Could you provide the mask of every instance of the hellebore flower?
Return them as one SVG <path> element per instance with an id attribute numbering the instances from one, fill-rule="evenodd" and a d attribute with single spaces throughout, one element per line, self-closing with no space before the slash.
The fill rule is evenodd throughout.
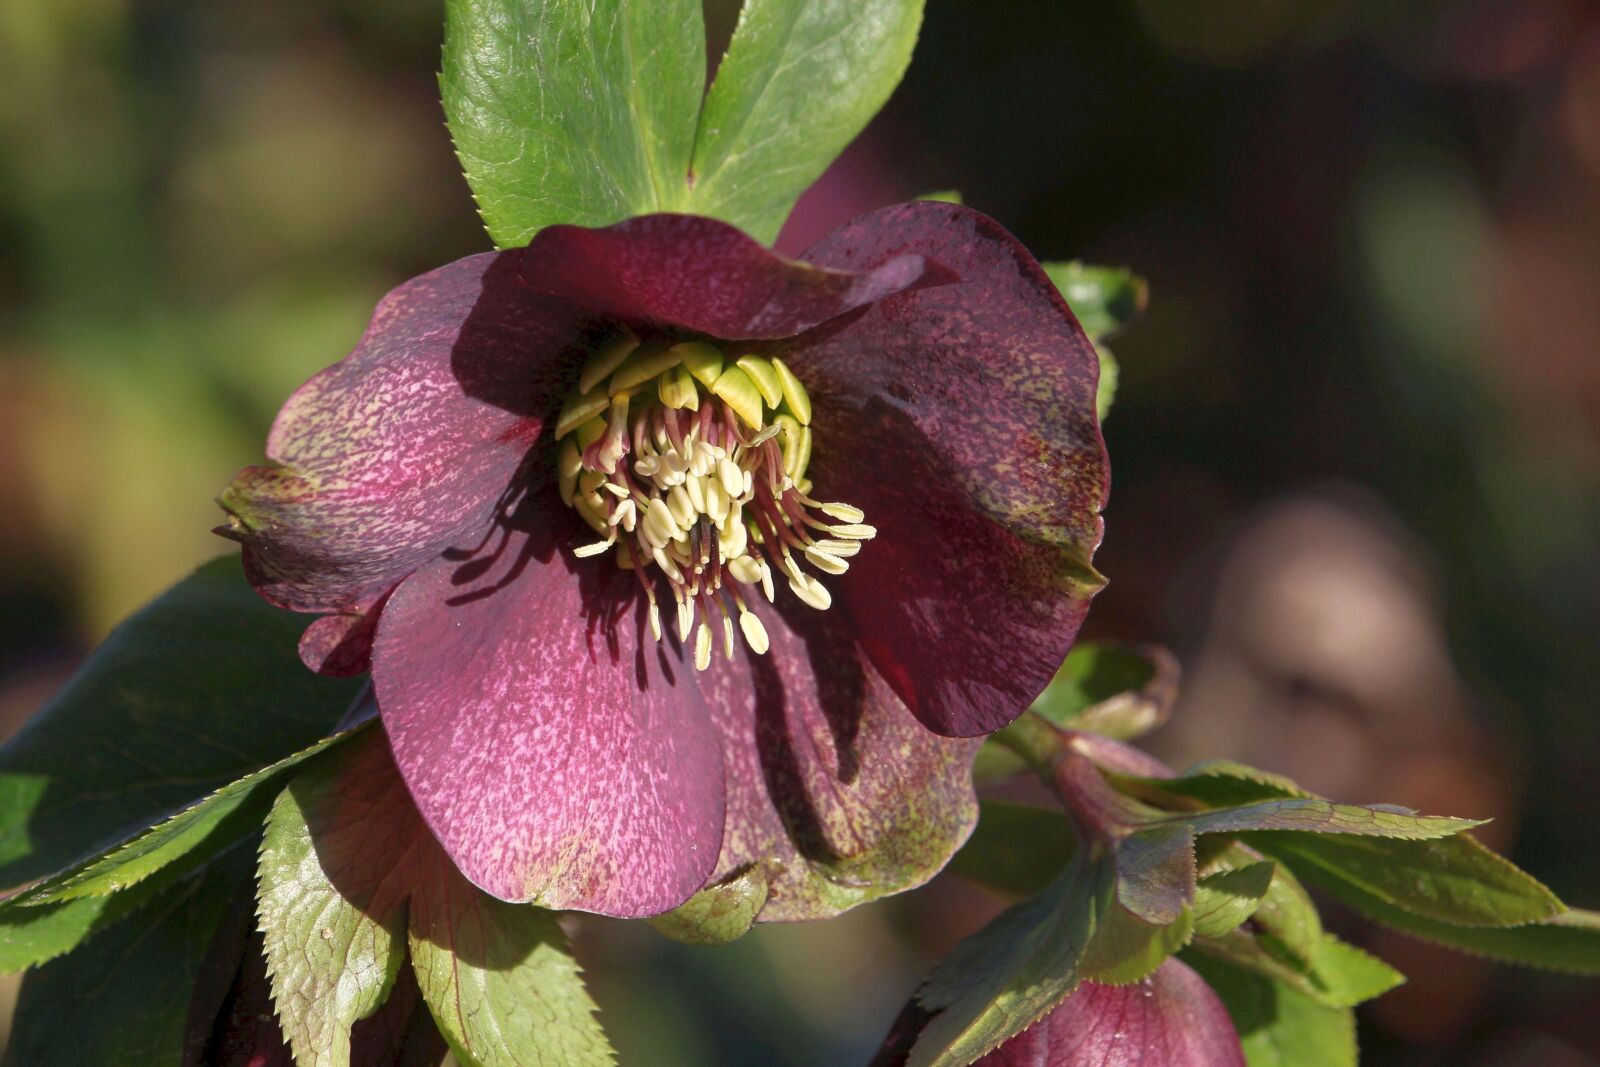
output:
<path id="1" fill-rule="evenodd" d="M 1195 971 L 1177 959 L 1168 959 L 1147 978 L 1121 986 L 1085 982 L 1033 1025 L 974 1062 L 973 1067 L 1245 1067 L 1245 1059 L 1236 1028 L 1220 998 Z M 912 1003 L 900 1016 L 871 1067 L 901 1067 L 906 1061 L 927 1016 Z"/>
<path id="2" fill-rule="evenodd" d="M 813 918 L 926 880 L 963 841 L 975 818 L 968 739 L 1005 725 L 1042 689 L 1071 643 L 1099 579 L 1091 567 L 1108 473 L 1094 408 L 1097 363 L 1092 347 L 1034 259 L 991 219 L 954 205 L 919 202 L 853 220 L 792 262 L 714 219 L 657 214 L 598 229 L 553 225 L 524 248 L 468 257 L 404 284 L 383 300 L 357 349 L 290 397 L 267 441 L 275 466 L 246 468 L 220 498 L 258 592 L 284 608 L 323 614 L 301 641 L 306 662 L 329 673 L 369 670 L 399 769 L 428 824 L 466 876 L 500 898 L 628 916 L 668 911 L 709 882 L 758 868 L 770 886 L 764 918 Z"/>

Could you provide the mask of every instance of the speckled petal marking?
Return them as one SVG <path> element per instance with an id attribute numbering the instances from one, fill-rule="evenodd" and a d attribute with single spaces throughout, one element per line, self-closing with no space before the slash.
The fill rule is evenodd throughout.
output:
<path id="1" fill-rule="evenodd" d="M 642 605 L 631 595 L 633 576 L 571 556 L 570 545 L 581 541 L 579 521 L 548 491 L 521 510 L 531 529 L 497 530 L 489 546 L 476 554 L 452 553 L 420 569 L 396 590 L 383 612 L 373 650 L 373 676 L 384 725 L 405 782 L 429 826 L 465 876 L 500 899 L 628 917 L 664 912 L 681 903 L 703 885 L 716 859 L 723 826 L 723 763 L 717 735 L 688 666 L 642 634 Z"/>
<path id="2" fill-rule="evenodd" d="M 312 378 L 286 402 L 269 437 L 267 455 L 281 466 L 246 468 L 219 497 L 231 520 L 220 532 L 244 543 L 256 589 L 278 605 L 304 611 L 352 611 L 463 536 L 484 527 L 571 373 L 581 328 L 575 311 L 531 294 L 520 284 L 514 252 L 462 259 L 398 287 L 381 302 L 365 335 L 349 357 Z"/>
<path id="3" fill-rule="evenodd" d="M 1100 537 L 1110 473 L 1093 406 L 1099 365 L 1091 345 L 1028 251 L 991 219 L 956 205 L 917 202 L 865 215 L 826 237 L 805 256 L 829 268 L 865 270 L 908 254 L 922 254 L 959 274 L 961 282 L 888 296 L 846 325 L 827 327 L 775 349 L 805 382 L 813 397 L 816 448 L 810 469 L 820 492 L 854 503 L 871 515 L 880 535 L 838 583 L 840 603 L 879 669 L 922 722 L 945 735 L 970 736 L 998 729 L 1019 714 L 1045 685 L 1069 648 L 1100 580 L 1089 564 Z"/>
<path id="4" fill-rule="evenodd" d="M 527 247 L 523 273 L 531 289 L 628 323 L 664 325 L 730 339 L 756 339 L 789 337 L 896 292 L 954 280 L 945 270 L 914 252 L 882 259 L 865 272 L 824 269 L 782 257 L 731 225 L 700 216 L 660 214 L 634 218 L 600 230 L 559 224 L 542 230 Z"/>
<path id="5" fill-rule="evenodd" d="M 761 920 L 798 921 L 828 917 L 865 901 L 919 886 L 939 871 L 970 834 L 978 813 L 969 770 L 977 742 L 936 736 L 918 723 L 837 622 L 800 604 L 779 602 L 778 607 L 757 603 L 771 641 L 766 656 L 744 651 L 699 677 L 722 733 L 727 755 L 727 828 L 715 877 L 720 878 L 753 863 L 765 868 L 771 889 Z"/>

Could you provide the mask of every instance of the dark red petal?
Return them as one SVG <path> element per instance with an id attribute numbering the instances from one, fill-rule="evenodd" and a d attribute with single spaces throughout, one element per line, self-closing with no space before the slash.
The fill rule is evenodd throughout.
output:
<path id="1" fill-rule="evenodd" d="M 263 950 L 263 938 L 259 932 L 253 932 L 247 939 L 238 972 L 224 1002 L 202 1060 L 206 1067 L 293 1067 L 293 1060 L 274 1012 Z"/>
<path id="2" fill-rule="evenodd" d="M 733 226 L 700 216 L 662 214 L 634 218 L 600 230 L 559 224 L 540 231 L 527 248 L 523 273 L 531 289 L 624 322 L 672 327 L 730 339 L 787 338 L 896 292 L 952 280 L 949 274 L 917 253 L 885 258 L 866 272 L 826 270 L 778 255 Z"/>
<path id="3" fill-rule="evenodd" d="M 430 828 L 466 877 L 500 899 L 628 917 L 664 912 L 680 904 L 703 885 L 716 859 L 724 821 L 722 759 L 718 738 L 691 671 L 641 634 L 642 610 L 624 597 L 636 579 L 604 559 L 573 559 L 569 549 L 594 537 L 550 492 L 529 503 L 533 532 L 502 530 L 472 558 L 442 558 L 418 570 L 394 592 L 383 612 L 373 650 L 373 678 L 384 724 L 405 782 Z"/>
<path id="4" fill-rule="evenodd" d="M 1178 960 L 1168 959 L 1151 977 L 1124 987 L 1087 982 L 1038 1023 L 979 1060 L 973 1067 L 1246 1067 L 1238 1035 L 1220 999 L 1196 972 Z"/>
<path id="5" fill-rule="evenodd" d="M 871 658 L 921 721 L 941 733 L 968 737 L 997 729 L 1015 718 L 1046 685 L 1073 642 L 1099 580 L 1089 565 L 1100 538 L 1110 471 L 1094 411 L 1098 361 L 1090 343 L 1033 257 L 994 221 L 957 205 L 927 202 L 886 209 L 850 222 L 808 251 L 807 258 L 826 266 L 862 271 L 912 253 L 925 255 L 959 274 L 961 282 L 888 296 L 851 321 L 802 337 L 785 356 L 813 394 L 815 444 L 810 472 L 817 497 L 857 504 L 878 531 L 834 588 Z"/>
<path id="6" fill-rule="evenodd" d="M 307 626 L 298 644 L 299 657 L 312 671 L 332 677 L 348 677 L 367 673 L 370 669 L 370 652 L 378 620 L 390 590 L 386 590 L 376 600 L 359 606 L 354 611 L 320 617 Z"/>
<path id="7" fill-rule="evenodd" d="M 267 454 L 282 466 L 247 468 L 219 498 L 232 521 L 219 531 L 244 543 L 250 579 L 269 600 L 295 610 L 349 612 L 461 538 L 484 527 L 580 357 L 580 325 L 571 309 L 531 294 L 519 283 L 515 252 L 467 257 L 402 285 L 380 302 L 365 336 L 347 358 L 310 379 L 284 404 L 268 440 Z"/>
<path id="8" fill-rule="evenodd" d="M 916 721 L 830 612 L 819 612 L 780 596 L 781 614 L 763 601 L 751 606 L 763 618 L 771 649 L 762 657 L 738 648 L 731 662 L 719 654 L 700 680 L 724 737 L 728 782 L 727 828 L 715 877 L 719 879 L 754 863 L 766 870 L 770 888 L 762 920 L 795 921 L 822 918 L 883 895 L 917 887 L 937 873 L 970 834 L 978 813 L 970 773 L 976 742 L 935 736 Z"/>

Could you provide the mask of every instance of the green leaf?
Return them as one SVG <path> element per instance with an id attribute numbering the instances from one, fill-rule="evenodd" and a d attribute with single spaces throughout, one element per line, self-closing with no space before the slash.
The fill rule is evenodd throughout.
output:
<path id="1" fill-rule="evenodd" d="M 441 86 L 446 117 L 460 159 L 491 238 L 501 247 L 523 246 L 537 231 L 551 224 L 607 225 L 641 213 L 686 209 L 688 175 L 705 75 L 705 37 L 700 0 L 652 0 L 648 4 L 617 0 L 447 0 Z"/>
<path id="2" fill-rule="evenodd" d="M 1313 958 L 1309 974 L 1328 999 L 1342 1006 L 1353 1006 L 1379 996 L 1403 984 L 1405 980 L 1403 975 L 1380 959 L 1331 935 L 1325 935 Z"/>
<path id="3" fill-rule="evenodd" d="M 274 790 L 292 769 L 349 736 L 349 731 L 323 740 L 268 767 L 230 783 L 194 805 L 104 853 L 34 885 L 0 905 L 0 916 L 17 906 L 29 907 L 106 895 L 126 890 L 168 865 L 186 857 L 192 865 L 256 832 L 274 796 Z"/>
<path id="4" fill-rule="evenodd" d="M 694 147 L 687 210 L 727 220 L 770 244 L 799 196 L 881 108 L 908 66 L 922 15 L 923 0 L 746 0 L 735 32 L 705 102 Z"/>
<path id="5" fill-rule="evenodd" d="M 964 202 L 962 193 L 956 189 L 944 189 L 924 194 L 914 198 L 919 201 L 929 201 L 950 203 L 959 205 Z"/>
<path id="6" fill-rule="evenodd" d="M 1254 915 L 1271 886 L 1277 866 L 1271 862 L 1258 862 L 1238 868 L 1216 872 L 1201 879 L 1197 884 L 1194 907 L 1195 917 L 1195 935 L 1200 936 L 1214 936 L 1236 928 Z"/>
<path id="7" fill-rule="evenodd" d="M 76 951 L 28 973 L 24 980 L 6 1059 L 7 1067 L 114 1067 L 178 1067 L 183 1063 L 186 1016 L 207 954 L 238 889 L 248 880 L 250 849 L 238 848 L 219 858 L 195 876 L 171 886 L 129 918 L 104 930 Z"/>
<path id="8" fill-rule="evenodd" d="M 1125 742 L 1141 736 L 1165 722 L 1177 694 L 1179 669 L 1173 655 L 1158 646 L 1133 646 L 1105 643 L 1084 643 L 1073 647 L 1047 687 L 1033 703 L 1031 709 L 1060 726 L 1097 733 Z"/>
<path id="9" fill-rule="evenodd" d="M 1283 984 L 1192 951 L 1183 956 L 1218 994 L 1238 1030 L 1248 1067 L 1357 1067 L 1358 1053 L 1353 1010 L 1324 1006 Z"/>
<path id="10" fill-rule="evenodd" d="M 1143 311 L 1148 299 L 1148 288 L 1145 282 L 1126 268 L 1095 266 L 1071 262 L 1046 262 L 1041 264 L 1077 317 L 1085 332 L 1094 344 L 1100 363 L 1100 371 L 1096 401 L 1098 417 L 1103 421 L 1108 414 L 1114 399 L 1119 376 L 1119 367 L 1105 340 L 1120 333 Z"/>
<path id="11" fill-rule="evenodd" d="M 1118 385 L 1120 380 L 1120 365 L 1113 353 L 1103 342 L 1095 342 L 1094 346 L 1099 364 L 1096 393 L 1096 407 L 1097 419 L 1103 423 L 1106 419 L 1114 403 Z"/>
<path id="12" fill-rule="evenodd" d="M 1173 922 L 1182 910 L 1193 902 L 1196 879 L 1196 866 L 1193 835 L 1186 826 L 1162 826 L 1132 834 L 1115 842 L 1113 855 L 1117 876 L 1116 900 L 1133 914 L 1150 923 L 1163 924 Z"/>
<path id="13" fill-rule="evenodd" d="M 1270 800 L 1173 817 L 1169 821 L 1189 826 L 1197 833 L 1236 833 L 1248 831 L 1279 831 L 1323 835 L 1349 835 L 1416 840 L 1446 837 L 1482 824 L 1480 820 L 1415 815 L 1404 810 L 1334 803 L 1316 798 L 1299 797 Z"/>
<path id="14" fill-rule="evenodd" d="M 1195 933 L 1192 908 L 1184 906 L 1176 918 L 1167 922 L 1149 922 L 1118 903 L 1108 910 L 1078 965 L 1079 976 L 1083 979 L 1114 985 L 1124 985 L 1139 981 L 1153 974 L 1162 963 L 1189 943 Z"/>
<path id="15" fill-rule="evenodd" d="M 1538 881 L 1467 835 L 1432 841 L 1406 841 L 1297 836 L 1263 832 L 1246 838 L 1253 846 L 1291 866 L 1301 878 L 1336 892 L 1346 884 L 1363 894 L 1424 918 L 1459 926 L 1514 926 L 1548 918 L 1564 910 L 1561 901 Z"/>
<path id="16" fill-rule="evenodd" d="M 1283 798 L 1304 798 L 1314 796 L 1286 778 L 1230 761 L 1216 760 L 1198 764 L 1171 778 L 1139 777 L 1113 774 L 1107 775 L 1121 791 L 1161 807 L 1189 809 L 1199 806 L 1221 808 Z"/>
<path id="17" fill-rule="evenodd" d="M 70 951 L 92 934 L 118 920 L 146 901 L 143 893 L 129 893 L 110 898 L 93 898 L 63 903 L 0 911 L 0 973 L 9 973 L 45 962 Z"/>
<path id="18" fill-rule="evenodd" d="M 1309 969 L 1311 962 L 1323 940 L 1324 932 L 1316 905 L 1299 881 L 1284 864 L 1276 863 L 1271 884 L 1252 918 L 1259 940 L 1269 945 L 1279 956 L 1291 960 L 1304 969 Z M 1244 856 L 1246 863 L 1257 855 L 1235 844 L 1229 853 Z"/>
<path id="19" fill-rule="evenodd" d="M 310 745 L 333 726 L 359 689 L 359 681 L 319 678 L 301 665 L 295 648 L 306 618 L 269 607 L 245 583 L 237 556 L 206 565 L 120 626 L 55 698 L 0 753 L 0 885 L 18 885 L 74 866 L 185 808 L 223 786 Z"/>
<path id="20" fill-rule="evenodd" d="M 1425 894 L 1408 900 L 1406 908 L 1397 904 L 1393 885 L 1375 891 L 1366 887 L 1369 881 L 1346 878 L 1336 869 L 1308 863 L 1289 851 L 1280 849 L 1279 861 L 1294 868 L 1306 879 L 1349 906 L 1386 925 L 1426 940 L 1499 961 L 1586 975 L 1600 975 L 1600 913 L 1578 909 L 1564 911 L 1544 919 L 1501 928 L 1453 924 L 1417 912 L 1419 901 L 1432 910 L 1432 898 Z"/>
<path id="21" fill-rule="evenodd" d="M 331 1067 L 349 1063 L 351 1026 L 377 1011 L 393 986 L 407 946 L 422 998 L 462 1067 L 513 1065 L 607 1065 L 613 1058 L 573 959 L 552 914 L 534 906 L 506 904 L 466 882 L 427 830 L 406 789 L 381 731 L 370 730 L 297 776 L 274 805 L 259 864 L 259 914 L 275 1006 L 299 1062 Z"/>
<path id="22" fill-rule="evenodd" d="M 751 867 L 697 893 L 682 905 L 670 912 L 646 919 L 649 924 L 665 936 L 687 944 L 715 945 L 731 943 L 749 931 L 767 899 L 769 888 L 765 872 L 759 867 Z"/>
<path id="23" fill-rule="evenodd" d="M 578 966 L 552 913 L 529 905 L 513 905 L 495 899 L 467 884 L 446 860 L 428 865 L 410 905 L 409 943 L 419 986 L 433 1016 L 462 1067 L 609 1067 L 615 1057 L 594 1015 L 596 1008 L 585 989 Z"/>
<path id="24" fill-rule="evenodd" d="M 1600 975 L 1600 912 L 1573 909 L 1537 923 L 1505 928 L 1461 927 L 1428 920 L 1372 900 L 1361 901 L 1336 890 L 1335 895 L 1380 922 L 1416 936 L 1470 953 L 1499 961 L 1582 975 Z"/>
<path id="25" fill-rule="evenodd" d="M 1096 343 L 1120 333 L 1144 310 L 1148 299 L 1148 287 L 1144 280 L 1126 268 L 1088 265 L 1078 261 L 1040 263 L 1075 314 L 1087 335 Z"/>
<path id="26" fill-rule="evenodd" d="M 1088 860 L 1080 854 L 1044 893 L 1012 908 L 961 944 L 935 969 L 917 995 L 922 1007 L 936 1014 L 922 1031 L 910 1053 L 907 1067 L 964 1067 L 1043 1017 L 1083 980 L 1077 967 L 1112 902 L 1115 875 L 1106 859 Z"/>
<path id="27" fill-rule="evenodd" d="M 1418 840 L 1447 837 L 1482 824 L 1482 820 L 1417 815 L 1413 810 L 1385 805 L 1336 804 L 1304 792 L 1290 780 L 1237 764 L 1218 761 L 1197 766 L 1174 778 L 1140 777 L 1108 773 L 1106 777 L 1121 793 L 1158 808 L 1186 812 L 1168 817 L 1170 821 L 1186 823 L 1198 833 L 1237 833 L 1249 831 L 1293 831 L 1299 833 L 1367 836 Z M 1201 805 L 1207 810 L 1191 811 Z"/>
<path id="28" fill-rule="evenodd" d="M 348 1067 L 352 1026 L 382 1007 L 404 962 L 405 904 L 415 878 L 415 852 L 422 844 L 410 802 L 397 775 L 361 773 L 386 759 L 386 741 L 376 730 L 297 776 L 272 805 L 258 863 L 258 916 L 273 998 L 285 1036 L 299 1064 L 320 1067 Z"/>
<path id="29" fill-rule="evenodd" d="M 967 843 L 951 860 L 949 870 L 1001 895 L 1020 900 L 1043 891 L 1060 875 L 1075 853 L 1075 839 L 1069 819 L 1058 809 L 986 799 L 980 802 L 979 822 Z"/>
<path id="30" fill-rule="evenodd" d="M 1164 723 L 1176 698 L 1179 668 L 1171 654 L 1157 646 L 1136 646 L 1091 642 L 1076 644 L 1030 710 L 1059 726 L 1096 733 L 1119 740 L 1132 740 Z M 1020 756 L 997 740 L 982 747 L 974 767 L 974 779 L 980 783 L 998 781 L 1024 772 L 1028 766 Z"/>
<path id="31" fill-rule="evenodd" d="M 1382 961 L 1325 933 L 1306 965 L 1281 957 L 1269 941 L 1241 928 L 1217 936 L 1195 939 L 1193 946 L 1195 950 L 1287 985 L 1318 1002 L 1330 1007 L 1351 1007 L 1380 995 L 1403 983 L 1404 977 Z"/>

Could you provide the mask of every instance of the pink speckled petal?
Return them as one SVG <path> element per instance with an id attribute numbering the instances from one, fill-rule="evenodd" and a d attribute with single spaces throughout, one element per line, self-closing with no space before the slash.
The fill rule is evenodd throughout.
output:
<path id="1" fill-rule="evenodd" d="M 918 722 L 859 649 L 835 612 L 818 612 L 783 596 L 774 608 L 757 598 L 752 607 L 763 619 L 771 642 L 768 654 L 759 657 L 740 647 L 733 662 L 719 657 L 700 679 L 723 736 L 728 785 L 727 828 L 715 877 L 720 879 L 754 864 L 767 873 L 769 893 L 762 921 L 797 921 L 824 918 L 866 901 L 919 886 L 939 871 L 970 834 L 978 812 L 969 770 L 977 743 L 934 735 Z"/>
<path id="2" fill-rule="evenodd" d="M 954 280 L 952 275 L 915 252 L 882 260 L 865 272 L 827 270 L 780 256 L 736 228 L 716 220 L 699 216 L 660 214 L 635 218 L 599 230 L 559 224 L 539 232 L 526 249 L 523 274 L 531 289 L 635 325 L 672 327 L 730 339 L 787 338 L 896 292 Z"/>
<path id="3" fill-rule="evenodd" d="M 604 559 L 573 559 L 570 550 L 593 535 L 548 491 L 530 499 L 512 522 L 521 529 L 500 529 L 477 554 L 451 553 L 421 568 L 397 588 L 382 613 L 371 660 L 379 707 L 400 771 L 427 824 L 466 877 L 500 899 L 628 917 L 664 912 L 679 905 L 703 885 L 717 857 L 724 821 L 722 757 L 718 738 L 692 674 L 676 654 L 641 637 L 642 611 L 628 593 L 636 579 Z"/>
<path id="4" fill-rule="evenodd" d="M 398 287 L 381 302 L 365 335 L 350 356 L 307 381 L 285 404 L 269 436 L 267 453 L 279 466 L 246 468 L 219 498 L 232 521 L 218 531 L 243 542 L 250 579 L 267 599 L 294 610 L 352 612 L 443 549 L 484 528 L 581 355 L 580 323 L 575 311 L 528 292 L 518 279 L 517 253 L 499 253 L 464 258 Z"/>
<path id="5" fill-rule="evenodd" d="M 1108 463 L 1094 412 L 1098 365 L 1094 350 L 1048 279 L 1025 249 L 991 219 L 957 205 L 927 202 L 885 209 L 855 220 L 811 248 L 806 258 L 837 269 L 866 270 L 909 254 L 922 254 L 959 274 L 961 282 L 887 296 L 851 322 L 824 327 L 788 346 L 785 357 L 813 394 L 813 495 L 858 505 L 879 532 L 833 584 L 841 606 L 879 669 L 922 722 L 945 735 L 970 736 L 995 730 L 1015 718 L 1045 686 L 1069 649 L 1100 581 L 1089 565 L 1103 531 L 1099 516 L 1109 485 Z"/>
<path id="6" fill-rule="evenodd" d="M 1086 982 L 1041 1021 L 979 1060 L 973 1067 L 1246 1067 L 1239 1037 L 1220 999 L 1196 972 L 1178 960 L 1168 959 L 1148 979 L 1121 987 Z"/>

